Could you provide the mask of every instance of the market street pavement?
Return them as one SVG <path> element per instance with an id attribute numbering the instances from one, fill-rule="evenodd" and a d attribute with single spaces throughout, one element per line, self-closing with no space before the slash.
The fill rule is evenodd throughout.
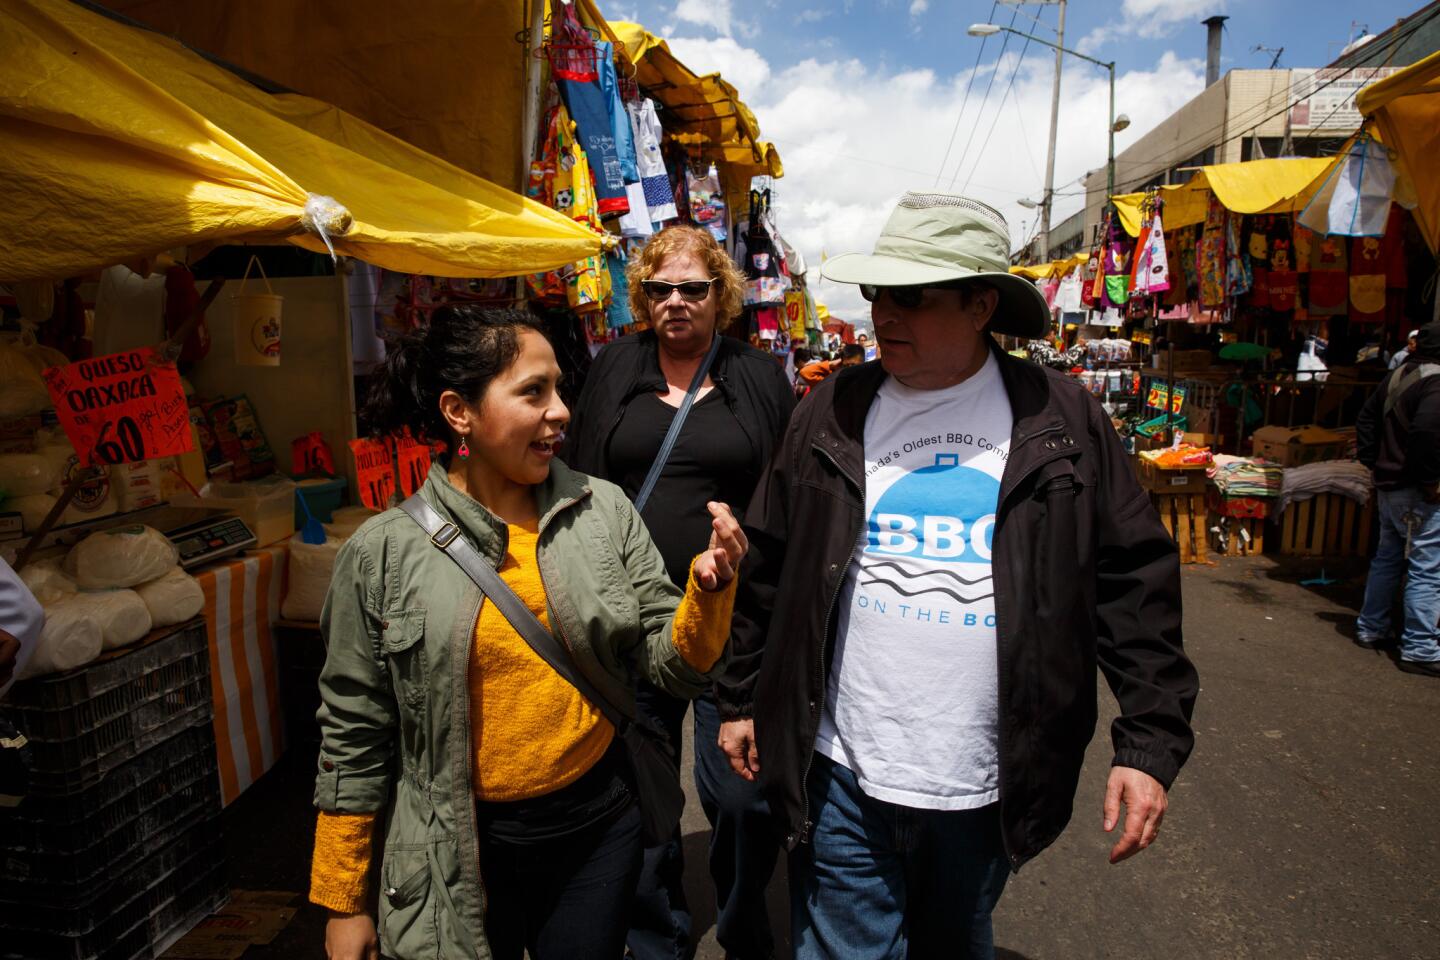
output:
<path id="1" fill-rule="evenodd" d="M 994 920 L 1001 957 L 1010 960 L 1060 960 L 1107 957 L 1206 960 L 1221 958 L 1432 958 L 1440 956 L 1440 769 L 1440 680 L 1399 673 L 1389 655 L 1358 649 L 1350 641 L 1363 582 L 1363 564 L 1326 571 L 1335 584 L 1303 586 L 1298 581 L 1320 576 L 1319 564 L 1262 557 L 1184 568 L 1186 642 L 1204 685 L 1195 717 L 1197 749 L 1171 794 L 1171 807 L 1156 845 L 1124 864 L 1109 866 L 1100 808 L 1109 757 L 1107 728 L 1114 702 L 1101 684 L 1101 729 L 1089 753 L 1072 825 L 1060 841 L 1012 879 Z M 312 818 L 306 773 L 281 765 L 226 813 L 235 887 L 305 890 Z M 684 776 L 692 797 L 684 821 L 687 875 L 703 960 L 720 960 L 705 876 L 705 829 L 688 764 Z M 251 948 L 245 959 L 324 957 L 322 912 L 306 906 L 270 946 Z M 780 942 L 786 943 L 782 868 L 770 892 Z"/>

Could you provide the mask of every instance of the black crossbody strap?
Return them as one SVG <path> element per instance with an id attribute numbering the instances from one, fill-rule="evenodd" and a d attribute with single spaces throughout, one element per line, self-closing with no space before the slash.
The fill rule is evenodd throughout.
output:
<path id="1" fill-rule="evenodd" d="M 634 501 L 636 512 L 642 511 L 651 494 L 672 451 L 687 416 L 718 352 L 722 335 L 715 333 L 710 347 L 693 377 L 687 393 L 672 421 L 650 470 Z"/>
<path id="2" fill-rule="evenodd" d="M 456 525 L 444 519 L 417 493 L 402 503 L 399 507 L 424 529 L 433 544 L 449 556 L 473 581 L 535 652 L 603 714 L 617 730 L 623 730 L 629 719 L 579 672 L 570 653 L 504 582 L 495 569 L 467 540 Z"/>

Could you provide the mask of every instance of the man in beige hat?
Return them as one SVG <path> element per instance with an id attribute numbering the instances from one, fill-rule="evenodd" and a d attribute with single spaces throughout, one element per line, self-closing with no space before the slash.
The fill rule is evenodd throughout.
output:
<path id="1" fill-rule="evenodd" d="M 1067 824 L 1085 752 L 1096 722 L 1095 670 L 1103 672 L 1121 705 L 1103 814 L 1105 831 L 1124 824 L 1109 859 L 1120 861 L 1153 842 L 1166 808 L 1167 791 L 1194 744 L 1189 722 L 1199 682 L 1182 649 L 1179 573 L 1175 547 L 1135 479 L 1108 417 L 1077 382 L 1000 351 L 991 333 L 1041 337 L 1050 324 L 1047 306 L 1033 284 L 1008 273 L 1009 233 L 1002 215 L 969 197 L 910 193 L 900 200 L 872 254 L 831 258 L 821 270 L 829 280 L 858 284 L 870 304 L 880 359 L 838 372 L 799 405 L 745 515 L 751 546 L 735 617 L 731 668 L 717 688 L 723 746 L 740 776 L 760 780 L 790 852 L 793 941 L 797 958 L 994 957 L 990 917 L 1008 875 L 1055 840 Z"/>

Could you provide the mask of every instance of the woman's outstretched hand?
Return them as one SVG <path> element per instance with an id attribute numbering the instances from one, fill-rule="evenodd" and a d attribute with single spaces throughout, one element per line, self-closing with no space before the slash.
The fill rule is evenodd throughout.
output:
<path id="1" fill-rule="evenodd" d="M 706 592 L 714 592 L 725 588 L 735 576 L 742 560 L 748 550 L 748 540 L 727 504 L 716 502 L 708 502 L 707 507 L 712 516 L 712 534 L 709 546 L 695 561 L 693 571 L 697 584 Z"/>

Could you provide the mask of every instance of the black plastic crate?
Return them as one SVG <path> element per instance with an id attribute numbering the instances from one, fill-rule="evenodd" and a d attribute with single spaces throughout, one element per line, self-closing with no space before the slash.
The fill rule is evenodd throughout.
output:
<path id="1" fill-rule="evenodd" d="M 189 683 L 209 673 L 208 641 L 203 618 L 156 632 L 138 644 L 107 653 L 85 667 L 16 684 L 10 691 L 7 706 L 22 719 L 21 726 L 32 741 L 67 741 L 100 728 L 104 724 Z"/>
<path id="2" fill-rule="evenodd" d="M 213 815 L 185 829 L 164 847 L 118 867 L 115 873 L 69 888 L 68 896 L 54 896 L 42 903 L 0 899 L 0 940 L 8 953 L 65 960 L 105 955 L 112 945 L 125 942 L 134 926 L 160 918 L 144 938 L 151 942 L 172 931 L 176 910 L 170 908 L 168 916 L 160 915 L 178 901 L 180 914 L 224 885 L 224 846 L 219 815 Z M 9 884 L 3 895 L 10 896 Z"/>
<path id="3" fill-rule="evenodd" d="M 8 848 L 0 851 L 0 883 L 9 898 L 46 902 L 65 898 L 71 891 L 116 865 L 146 857 L 192 825 L 218 814 L 222 806 L 213 748 L 167 770 L 105 808 L 89 820 L 74 821 L 35 819 L 10 821 L 2 834 Z"/>

